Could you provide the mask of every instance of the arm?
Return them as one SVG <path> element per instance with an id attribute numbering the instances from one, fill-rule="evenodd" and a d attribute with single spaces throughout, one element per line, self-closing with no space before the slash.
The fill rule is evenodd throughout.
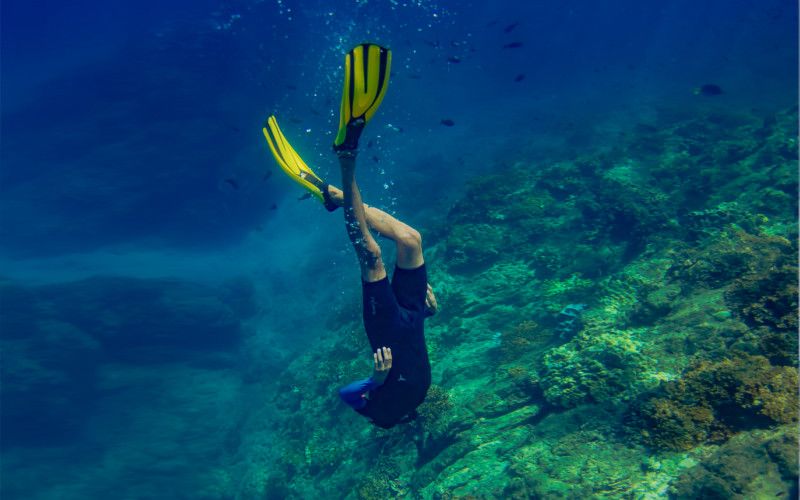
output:
<path id="1" fill-rule="evenodd" d="M 342 400 L 350 406 L 355 409 L 363 408 L 366 404 L 366 399 L 365 397 L 367 392 L 379 386 L 372 378 L 358 380 L 338 390 Z"/>
<path id="2" fill-rule="evenodd" d="M 366 403 L 368 392 L 382 385 L 387 377 L 392 365 L 392 356 L 390 348 L 384 347 L 378 350 L 373 354 L 374 362 L 374 368 L 373 375 L 369 378 L 356 381 L 340 389 L 339 394 L 342 400 L 354 409 L 359 409 L 364 407 Z"/>

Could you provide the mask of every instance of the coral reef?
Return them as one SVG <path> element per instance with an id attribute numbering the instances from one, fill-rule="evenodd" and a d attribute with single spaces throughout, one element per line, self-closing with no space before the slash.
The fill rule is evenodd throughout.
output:
<path id="1" fill-rule="evenodd" d="M 789 423 L 797 420 L 797 397 L 798 378 L 796 368 L 772 365 L 762 356 L 741 355 L 734 358 L 715 362 L 704 361 L 688 371 L 681 379 L 667 383 L 660 395 L 647 398 L 635 408 L 631 416 L 631 425 L 640 435 L 645 443 L 655 447 L 674 450 L 687 450 L 701 443 L 723 441 L 738 431 L 751 428 L 767 427 L 775 423 Z"/>
<path id="2" fill-rule="evenodd" d="M 346 488 L 356 498 L 617 498 L 696 497 L 716 492 L 730 498 L 768 490 L 793 495 L 786 485 L 796 475 L 790 426 L 796 421 L 797 389 L 795 254 L 796 218 L 787 207 L 796 205 L 795 110 L 784 111 L 769 120 L 748 114 L 713 111 L 658 117 L 654 123 L 637 125 L 612 146 L 576 157 L 512 161 L 473 180 L 434 231 L 425 231 L 429 274 L 444 310 L 426 323 L 434 383 L 415 423 L 386 431 L 362 427 L 362 418 L 345 408 L 333 411 L 320 402 L 335 392 L 336 385 L 362 375 L 369 365 L 358 360 L 360 323 L 346 311 L 358 310 L 358 295 L 346 296 L 324 344 L 296 359 L 278 380 L 276 431 L 283 439 L 283 455 L 270 463 L 289 483 L 287 497 L 337 496 Z M 309 443 L 307 428 L 331 428 L 349 454 L 319 459 L 321 466 L 309 467 L 303 448 Z M 353 471 L 371 470 L 385 459 L 393 466 L 353 482 Z M 737 472 L 746 459 L 760 464 L 745 475 Z"/>
<path id="3" fill-rule="evenodd" d="M 630 332 L 614 331 L 598 331 L 593 328 L 587 328 L 573 340 L 562 346 L 549 350 L 544 357 L 544 369 L 541 375 L 541 385 L 544 391 L 544 397 L 551 404 L 566 408 L 589 402 L 618 402 L 627 399 L 643 382 L 648 369 L 648 360 L 641 352 L 641 344 Z"/>

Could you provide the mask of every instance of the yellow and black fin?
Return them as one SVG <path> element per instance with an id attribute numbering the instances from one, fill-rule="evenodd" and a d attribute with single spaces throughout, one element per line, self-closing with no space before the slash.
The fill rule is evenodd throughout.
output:
<path id="1" fill-rule="evenodd" d="M 274 158 L 283 171 L 293 180 L 319 199 L 329 211 L 333 211 L 338 206 L 330 199 L 326 183 L 308 167 L 286 138 L 279 127 L 274 115 L 268 118 L 262 130 Z"/>
<path id="2" fill-rule="evenodd" d="M 334 143 L 334 150 L 338 151 L 347 150 L 355 150 L 361 133 L 365 124 L 372 118 L 382 101 L 388 87 L 391 64 L 391 50 L 375 44 L 361 44 L 352 49 L 345 57 L 344 76 L 344 86 L 341 104 L 339 127 Z"/>

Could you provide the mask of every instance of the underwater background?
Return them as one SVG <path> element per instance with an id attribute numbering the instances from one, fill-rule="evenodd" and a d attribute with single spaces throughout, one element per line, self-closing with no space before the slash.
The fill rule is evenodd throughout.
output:
<path id="1" fill-rule="evenodd" d="M 274 0 L 137 2 L 2 1 L 0 181 L 0 492 L 3 499 L 564 498 L 797 498 L 797 399 L 797 3 L 782 0 L 636 1 L 308 1 Z M 337 127 L 344 52 L 367 40 L 393 49 L 392 80 L 381 108 L 364 131 L 357 175 L 365 199 L 421 230 L 430 280 L 442 309 L 425 328 L 434 380 L 417 421 L 385 431 L 372 426 L 339 400 L 336 389 L 370 373 L 371 357 L 361 322 L 359 271 L 338 211 L 330 215 L 279 171 L 266 146 L 260 127 L 271 112 L 308 164 L 335 185 L 340 179 L 330 147 Z M 393 249 L 383 241 L 385 260 L 391 264 Z"/>

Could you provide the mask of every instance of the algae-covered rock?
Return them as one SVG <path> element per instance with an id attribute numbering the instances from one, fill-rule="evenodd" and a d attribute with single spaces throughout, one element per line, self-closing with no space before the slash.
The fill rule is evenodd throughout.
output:
<path id="1" fill-rule="evenodd" d="M 777 330 L 796 332 L 798 327 L 797 314 L 797 275 L 798 269 L 793 261 L 796 253 L 791 248 L 786 240 L 776 239 L 780 243 L 785 245 L 785 253 L 782 259 L 763 259 L 763 262 L 773 264 L 761 272 L 754 272 L 745 274 L 735 281 L 726 295 L 727 302 L 736 309 L 749 324 L 757 326 L 765 325 Z"/>
<path id="2" fill-rule="evenodd" d="M 397 498 L 406 493 L 407 488 L 399 478 L 400 472 L 400 468 L 396 461 L 386 456 L 380 456 L 376 464 L 367 471 L 359 482 L 356 488 L 356 495 L 359 500 L 379 500 L 389 498 Z"/>
<path id="3" fill-rule="evenodd" d="M 726 285 L 743 276 L 762 275 L 767 274 L 773 267 L 788 264 L 795 253 L 790 242 L 786 238 L 746 232 L 735 226 L 729 226 L 724 230 L 695 246 L 678 251 L 674 255 L 674 264 L 668 273 L 680 282 L 685 290 L 696 288 L 717 288 Z"/>
<path id="4" fill-rule="evenodd" d="M 744 433 L 732 439 L 699 464 L 684 472 L 672 486 L 671 495 L 677 499 L 722 498 L 744 499 L 751 498 L 797 498 L 798 491 L 797 438 L 797 429 L 793 426 L 785 426 L 774 432 L 756 432 Z"/>
<path id="5" fill-rule="evenodd" d="M 544 333 L 537 323 L 533 321 L 523 321 L 512 328 L 501 333 L 499 351 L 499 362 L 506 363 L 515 360 L 537 345 L 548 341 L 551 335 Z"/>
<path id="6" fill-rule="evenodd" d="M 447 255 L 449 267 L 461 271 L 478 271 L 484 268 L 494 261 L 500 258 L 508 243 L 505 237 L 505 232 L 500 226 L 485 224 L 460 224 L 453 227 L 447 238 Z"/>

